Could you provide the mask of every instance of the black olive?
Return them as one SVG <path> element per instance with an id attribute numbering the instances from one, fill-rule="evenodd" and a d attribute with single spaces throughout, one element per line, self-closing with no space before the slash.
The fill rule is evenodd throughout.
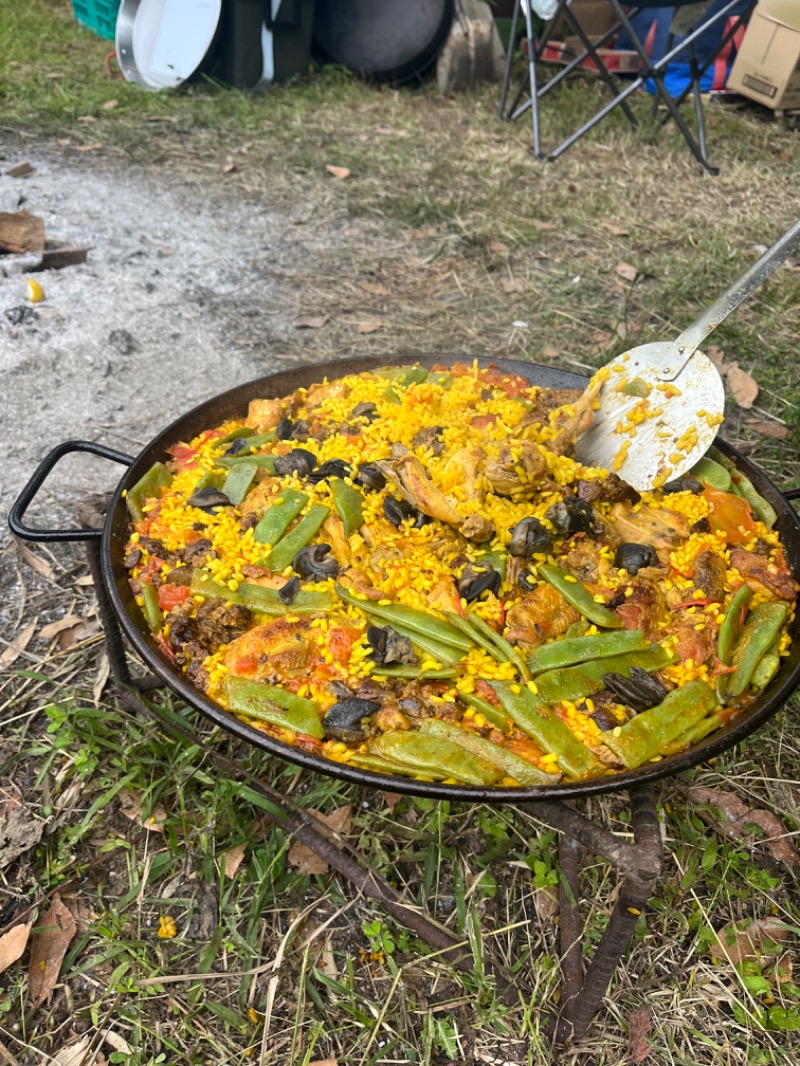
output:
<path id="1" fill-rule="evenodd" d="M 563 503 L 569 516 L 567 534 L 584 533 L 591 535 L 596 535 L 602 532 L 602 528 L 598 523 L 595 513 L 590 503 L 575 495 L 564 497 Z"/>
<path id="2" fill-rule="evenodd" d="M 484 566 L 474 566 L 469 562 L 465 567 L 461 577 L 458 582 L 458 594 L 468 603 L 472 602 L 488 591 L 496 595 L 499 591 L 502 579 L 500 573 L 488 564 Z"/>
<path id="3" fill-rule="evenodd" d="M 338 459 L 334 459 L 325 462 L 318 467 L 309 474 L 308 479 L 311 483 L 316 484 L 321 482 L 330 478 L 344 478 L 349 476 L 351 471 L 348 463 L 343 460 Z"/>
<path id="4" fill-rule="evenodd" d="M 294 423 L 292 419 L 287 416 L 284 416 L 277 425 L 275 431 L 277 439 L 282 440 L 290 440 L 294 429 Z"/>
<path id="5" fill-rule="evenodd" d="M 638 712 L 645 711 L 660 704 L 667 695 L 667 691 L 658 679 L 652 676 L 642 668 L 634 666 L 631 670 L 631 676 L 627 678 L 619 673 L 610 672 L 603 677 L 604 685 L 614 693 L 622 703 Z"/>
<path id="6" fill-rule="evenodd" d="M 216 488 L 209 486 L 196 491 L 187 501 L 187 505 L 195 507 L 210 513 L 217 507 L 224 507 L 231 506 L 231 501 L 226 495 Z"/>
<path id="7" fill-rule="evenodd" d="M 287 583 L 278 590 L 278 595 L 282 602 L 287 605 L 291 604 L 300 588 L 300 579 L 296 576 L 292 576 Z"/>
<path id="8" fill-rule="evenodd" d="M 280 476 L 288 476 L 295 473 L 302 478 L 307 477 L 316 465 L 316 457 L 309 450 L 297 448 L 285 455 L 276 457 L 274 464 L 274 472 Z"/>
<path id="9" fill-rule="evenodd" d="M 292 567 L 299 576 L 307 580 L 322 581 L 338 575 L 340 567 L 336 560 L 330 553 L 330 544 L 317 544 L 301 548 L 294 557 Z"/>
<path id="10" fill-rule="evenodd" d="M 372 652 L 369 659 L 382 665 L 389 665 L 393 663 L 399 663 L 412 665 L 418 663 L 418 657 L 414 651 L 410 638 L 399 634 L 390 625 L 383 627 L 369 626 L 366 633 Z"/>
<path id="11" fill-rule="evenodd" d="M 238 437 L 233 440 L 230 445 L 224 453 L 225 456 L 235 456 L 250 447 L 249 439 L 246 437 Z"/>
<path id="12" fill-rule="evenodd" d="M 350 743 L 357 742 L 363 738 L 364 734 L 363 720 L 376 713 L 381 707 L 380 702 L 350 697 L 333 704 L 326 712 L 321 723 L 326 735 Z"/>
<path id="13" fill-rule="evenodd" d="M 371 422 L 375 420 L 378 416 L 378 411 L 376 405 L 370 402 L 360 402 L 352 411 L 350 417 L 357 418 L 363 418 Z"/>
<path id="14" fill-rule="evenodd" d="M 383 509 L 384 515 L 392 524 L 398 527 L 406 520 L 412 518 L 416 520 L 419 513 L 413 506 L 404 499 L 390 496 L 386 496 L 384 500 Z"/>
<path id="15" fill-rule="evenodd" d="M 703 485 L 696 479 L 688 475 L 668 482 L 661 486 L 661 490 L 663 494 L 670 494 L 687 491 L 693 494 L 699 494 L 703 492 Z"/>
<path id="16" fill-rule="evenodd" d="M 588 716 L 593 720 L 600 730 L 605 732 L 610 731 L 621 724 L 607 708 L 601 707 Z"/>
<path id="17" fill-rule="evenodd" d="M 614 563 L 617 568 L 626 570 L 630 575 L 636 575 L 640 569 L 652 566 L 658 565 L 658 557 L 655 551 L 647 545 L 630 542 L 620 545 L 615 554 Z"/>
<path id="18" fill-rule="evenodd" d="M 710 524 L 707 518 L 703 517 L 697 521 L 689 528 L 692 533 L 708 533 L 712 530 Z"/>
<path id="19" fill-rule="evenodd" d="M 538 553 L 547 553 L 553 545 L 553 537 L 539 520 L 534 517 L 526 517 L 516 524 L 510 531 L 512 535 L 508 550 L 511 555 L 524 558 L 529 558 Z"/>
<path id="20" fill-rule="evenodd" d="M 354 480 L 366 488 L 375 491 L 380 491 L 386 486 L 386 479 L 378 467 L 373 463 L 368 462 L 361 465 L 358 472 Z"/>
<path id="21" fill-rule="evenodd" d="M 141 550 L 137 548 L 132 551 L 124 557 L 123 566 L 127 569 L 132 569 L 136 567 L 141 560 L 143 554 Z"/>

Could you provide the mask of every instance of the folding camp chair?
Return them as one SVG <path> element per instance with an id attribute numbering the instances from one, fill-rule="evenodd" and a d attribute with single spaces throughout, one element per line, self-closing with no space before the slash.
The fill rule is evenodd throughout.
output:
<path id="1" fill-rule="evenodd" d="M 719 170 L 709 163 L 701 87 L 701 80 L 720 54 L 724 53 L 756 5 L 757 0 L 686 0 L 670 3 L 659 0 L 640 0 L 635 6 L 608 0 L 617 22 L 601 36 L 591 40 L 572 13 L 568 0 L 559 0 L 558 9 L 538 35 L 534 29 L 530 0 L 515 0 L 511 28 L 511 34 L 499 107 L 500 119 L 514 120 L 531 110 L 534 155 L 541 159 L 554 160 L 573 145 L 618 105 L 633 128 L 637 126 L 637 120 L 627 103 L 628 98 L 650 80 L 654 89 L 654 115 L 659 102 L 665 107 L 660 126 L 672 118 L 695 157 L 708 172 L 715 175 Z M 581 65 L 595 66 L 612 99 L 559 145 L 548 153 L 542 150 L 540 135 L 539 101 Z M 652 60 L 632 23 L 639 12 L 658 8 L 676 8 L 664 56 Z M 583 49 L 550 79 L 542 84 L 537 67 L 556 27 L 565 19 Z M 640 73 L 624 81 L 608 69 L 599 51 L 621 31 L 625 32 L 640 61 Z M 524 13 L 527 37 L 527 73 L 511 98 L 511 72 L 520 10 Z M 688 59 L 689 82 L 676 98 L 671 95 L 664 83 L 671 63 L 685 54 Z M 696 47 L 698 39 L 718 23 L 722 23 L 723 31 L 711 53 L 699 61 Z M 680 110 L 689 93 L 693 93 L 697 135 L 690 130 Z"/>

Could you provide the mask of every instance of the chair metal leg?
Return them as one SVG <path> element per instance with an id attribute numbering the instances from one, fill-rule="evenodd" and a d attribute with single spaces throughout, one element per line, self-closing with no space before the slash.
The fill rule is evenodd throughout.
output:
<path id="1" fill-rule="evenodd" d="M 505 105 L 510 85 L 518 20 L 521 0 L 516 0 L 513 11 L 502 87 L 498 109 L 498 117 L 502 120 L 505 116 Z"/>

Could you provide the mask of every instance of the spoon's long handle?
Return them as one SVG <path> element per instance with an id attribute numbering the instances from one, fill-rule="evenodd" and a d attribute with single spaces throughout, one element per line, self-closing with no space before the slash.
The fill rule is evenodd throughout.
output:
<path id="1" fill-rule="evenodd" d="M 748 297 L 791 255 L 800 248 L 800 221 L 798 221 L 751 267 L 692 324 L 673 343 L 678 350 L 682 349 L 682 368 L 704 339 Z"/>

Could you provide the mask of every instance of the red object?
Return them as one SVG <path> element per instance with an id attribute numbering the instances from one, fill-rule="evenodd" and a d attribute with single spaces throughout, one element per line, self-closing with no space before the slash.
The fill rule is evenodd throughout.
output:
<path id="1" fill-rule="evenodd" d="M 162 610 L 169 611 L 185 602 L 191 595 L 189 587 L 185 586 L 168 584 L 162 584 L 158 589 L 158 600 L 159 606 Z"/>
<path id="2" fill-rule="evenodd" d="M 744 543 L 755 530 L 756 526 L 748 503 L 742 498 L 727 492 L 706 487 L 703 493 L 710 505 L 709 522 L 715 533 L 726 533 L 728 543 L 736 545 Z"/>

